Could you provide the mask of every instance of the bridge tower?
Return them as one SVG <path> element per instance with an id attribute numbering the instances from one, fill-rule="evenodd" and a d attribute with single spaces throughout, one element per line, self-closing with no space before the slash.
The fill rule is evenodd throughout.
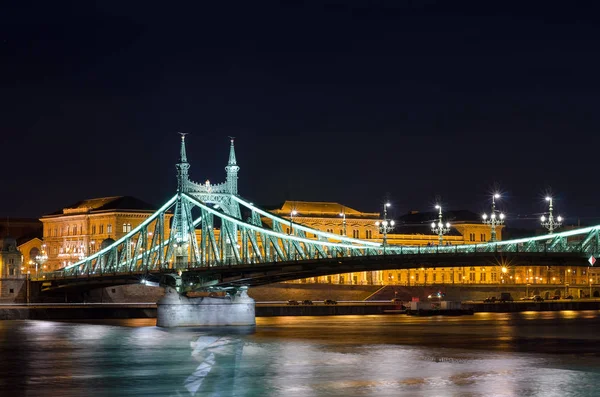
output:
<path id="1" fill-rule="evenodd" d="M 172 229 L 176 242 L 173 249 L 173 253 L 175 258 L 175 267 L 186 267 L 189 260 L 199 260 L 199 253 L 195 236 L 195 232 L 191 226 L 192 224 L 191 210 L 188 203 L 179 196 L 176 203 Z M 187 160 L 185 141 L 186 133 L 180 133 L 181 138 L 179 163 L 176 164 L 178 185 L 178 193 L 187 193 L 189 190 L 189 171 L 190 165 Z M 190 243 L 192 247 L 190 259 L 189 253 Z"/>
<path id="2" fill-rule="evenodd" d="M 227 174 L 226 177 L 226 185 L 228 194 L 237 195 L 238 193 L 238 188 L 237 184 L 238 180 L 238 172 L 240 168 L 236 162 L 236 158 L 234 144 L 234 137 L 230 137 L 230 148 L 228 164 L 225 168 Z"/>

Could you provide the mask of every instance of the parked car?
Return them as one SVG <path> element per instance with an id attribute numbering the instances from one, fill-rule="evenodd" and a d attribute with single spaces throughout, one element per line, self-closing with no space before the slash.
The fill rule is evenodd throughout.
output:
<path id="1" fill-rule="evenodd" d="M 337 303 L 337 301 L 329 299 L 327 299 L 322 302 L 326 305 L 336 305 Z"/>
<path id="2" fill-rule="evenodd" d="M 534 295 L 531 300 L 535 301 L 536 302 L 542 302 L 545 300 L 539 295 Z"/>
<path id="3" fill-rule="evenodd" d="M 497 300 L 495 296 L 491 296 L 493 297 L 489 297 L 484 299 L 484 303 L 495 303 Z"/>
<path id="4" fill-rule="evenodd" d="M 287 303 L 287 305 L 299 305 L 300 303 L 299 301 L 295 300 L 288 300 Z"/>
<path id="5" fill-rule="evenodd" d="M 304 305 L 313 305 L 313 304 L 312 300 L 303 300 L 302 303 Z"/>
<path id="6" fill-rule="evenodd" d="M 560 295 L 555 295 L 550 299 L 553 300 L 558 300 L 562 299 Z"/>
<path id="7" fill-rule="evenodd" d="M 398 298 L 394 298 L 390 301 L 393 303 L 402 303 L 402 300 Z"/>

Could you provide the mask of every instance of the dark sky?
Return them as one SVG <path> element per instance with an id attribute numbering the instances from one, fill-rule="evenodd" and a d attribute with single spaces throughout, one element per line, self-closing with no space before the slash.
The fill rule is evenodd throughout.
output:
<path id="1" fill-rule="evenodd" d="M 256 1 L 139 2 L 129 1 L 14 1 L 0 11 L 0 129 L 2 136 L 0 215 L 36 217 L 85 198 L 114 195 L 133 195 L 158 205 L 176 192 L 175 167 L 179 141 L 176 131 L 188 131 L 188 152 L 193 180 L 223 181 L 228 152 L 228 136 L 235 136 L 240 175 L 240 194 L 258 203 L 271 204 L 287 199 L 343 202 L 362 211 L 378 211 L 387 194 L 398 216 L 410 210 L 431 210 L 438 195 L 446 209 L 487 210 L 494 185 L 504 193 L 502 204 L 510 219 L 535 216 L 546 208 L 542 198 L 552 190 L 557 210 L 571 222 L 600 222 L 597 204 L 600 191 L 596 169 L 600 129 L 599 30 L 597 9 L 575 6 L 577 2 L 391 1 L 286 2 Z"/>

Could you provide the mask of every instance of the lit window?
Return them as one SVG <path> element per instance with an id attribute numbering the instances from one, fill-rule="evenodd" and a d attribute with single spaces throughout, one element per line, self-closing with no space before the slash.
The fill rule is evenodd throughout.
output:
<path id="1" fill-rule="evenodd" d="M 112 233 L 112 226 L 113 225 L 109 224 L 107 226 L 107 233 L 110 234 Z"/>

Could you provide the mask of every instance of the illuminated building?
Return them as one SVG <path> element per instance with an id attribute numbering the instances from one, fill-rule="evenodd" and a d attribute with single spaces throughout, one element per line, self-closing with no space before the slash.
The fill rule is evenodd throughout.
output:
<path id="1" fill-rule="evenodd" d="M 129 232 L 157 210 L 153 206 L 136 198 L 128 196 L 115 196 L 84 200 L 42 217 L 43 229 L 43 240 L 46 247 L 47 259 L 46 266 L 49 271 L 58 269 L 71 264 L 95 252 L 108 242 L 117 240 Z M 172 215 L 168 215 L 169 221 Z"/>
<path id="2" fill-rule="evenodd" d="M 280 206 L 269 211 L 290 220 L 290 227 L 297 223 L 320 230 L 351 237 L 376 241 L 382 241 L 382 236 L 376 222 L 381 220 L 381 213 L 365 213 L 337 203 L 329 202 L 286 201 Z M 324 276 L 301 280 L 299 282 L 335 283 L 346 284 L 388 284 L 419 285 L 437 283 L 498 283 L 504 277 L 499 266 L 480 267 L 474 268 L 457 265 L 457 267 L 450 268 L 374 271 Z M 430 223 L 438 217 L 437 212 L 422 212 L 414 211 L 396 220 L 393 232 L 387 234 L 387 243 L 391 245 L 423 246 L 439 244 L 438 235 L 432 233 Z M 469 211 L 445 211 L 445 217 L 452 225 L 452 229 L 444 238 L 444 244 L 456 245 L 487 242 L 491 236 L 490 227 L 481 223 L 481 217 Z M 502 228 L 498 226 L 497 239 L 501 240 Z"/>
<path id="3" fill-rule="evenodd" d="M 35 238 L 28 239 L 17 247 L 22 254 L 23 258 L 22 263 L 24 274 L 36 274 L 36 271 L 42 272 L 46 269 L 45 260 L 42 259 L 46 253 L 43 241 L 38 237 L 33 237 Z"/>
<path id="4" fill-rule="evenodd" d="M 8 236 L 0 239 L 0 278 L 5 279 L 21 277 L 22 271 L 22 260 L 23 260 L 21 252 L 17 249 L 17 242 L 15 238 Z"/>

